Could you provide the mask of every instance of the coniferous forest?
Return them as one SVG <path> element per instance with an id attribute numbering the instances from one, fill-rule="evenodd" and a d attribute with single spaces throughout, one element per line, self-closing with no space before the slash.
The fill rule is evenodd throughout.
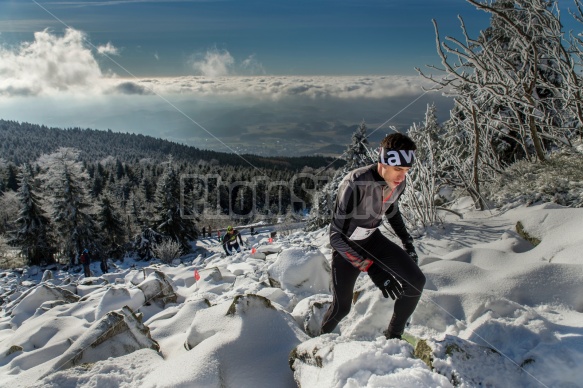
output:
<path id="1" fill-rule="evenodd" d="M 209 151 L 143 135 L 75 128 L 64 129 L 0 120 L 0 228 L 1 244 L 18 248 L 25 262 L 30 265 L 54 262 L 73 262 L 84 249 L 89 249 L 97 256 L 121 258 L 128 253 L 149 259 L 156 244 L 178 243 L 183 254 L 190 249 L 189 242 L 198 237 L 203 227 L 207 233 L 230 225 L 261 221 L 272 222 L 282 216 L 299 213 L 312 207 L 313 192 L 325 184 L 335 168 L 344 162 L 324 157 L 268 158 L 251 155 L 239 155 Z"/>

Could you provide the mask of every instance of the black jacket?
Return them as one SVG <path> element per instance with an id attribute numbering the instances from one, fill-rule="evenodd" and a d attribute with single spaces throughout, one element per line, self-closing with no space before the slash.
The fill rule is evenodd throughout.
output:
<path id="1" fill-rule="evenodd" d="M 242 245 L 243 243 L 242 238 L 238 230 L 234 229 L 232 234 L 231 232 L 231 234 L 227 232 L 223 235 L 222 240 L 222 244 L 225 251 L 225 252 L 229 253 L 227 249 L 229 247 L 236 244 L 237 242 L 237 238 Z"/>
<path id="2" fill-rule="evenodd" d="M 332 247 L 353 265 L 362 271 L 367 271 L 373 261 L 362 256 L 356 248 L 355 241 L 361 241 L 356 238 L 365 236 L 363 240 L 381 225 L 383 215 L 385 215 L 398 237 L 404 242 L 411 238 L 406 228 L 398 206 L 398 200 L 405 188 L 406 181 L 404 181 L 392 191 L 377 170 L 377 163 L 353 170 L 342 181 L 339 188 L 330 228 L 330 242 Z M 360 237 L 355 234 L 356 228 L 362 228 Z"/>

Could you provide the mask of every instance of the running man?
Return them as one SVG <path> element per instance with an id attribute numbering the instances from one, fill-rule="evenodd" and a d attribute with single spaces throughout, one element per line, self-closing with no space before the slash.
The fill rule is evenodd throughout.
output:
<path id="1" fill-rule="evenodd" d="M 393 314 L 387 329 L 384 333 L 387 339 L 401 338 L 408 319 L 414 311 L 420 298 L 426 280 L 418 265 L 418 258 L 413 244 L 413 240 L 406 228 L 398 206 L 398 201 L 405 188 L 406 182 L 406 175 L 414 163 L 415 143 L 406 135 L 396 133 L 387 136 L 381 143 L 378 163 L 351 171 L 340 184 L 330 229 L 330 241 L 333 249 L 332 268 L 333 303 L 325 314 L 321 328 L 321 334 L 332 332 L 339 323 L 350 312 L 355 282 L 361 272 L 367 272 L 373 282 L 381 291 L 385 298 L 391 297 L 395 301 Z M 382 222 L 382 215 L 386 216 L 391 226 L 403 244 L 404 250 L 384 236 L 378 229 Z"/>

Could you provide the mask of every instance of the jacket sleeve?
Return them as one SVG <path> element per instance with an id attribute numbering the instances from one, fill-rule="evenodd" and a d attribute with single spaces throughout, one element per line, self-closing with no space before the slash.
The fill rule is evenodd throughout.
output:
<path id="1" fill-rule="evenodd" d="M 412 241 L 412 237 L 410 235 L 407 230 L 400 211 L 397 200 L 388 208 L 385 214 L 389 223 L 397 235 L 401 240 L 404 245 L 407 241 Z"/>
<path id="2" fill-rule="evenodd" d="M 351 263 L 355 267 L 362 271 L 367 271 L 372 264 L 372 260 L 364 258 L 353 249 L 348 243 L 349 239 L 348 232 L 351 219 L 351 214 L 354 207 L 354 203 L 357 199 L 358 193 L 354 191 L 354 187 L 348 183 L 340 185 L 330 227 L 330 242 L 333 249 L 337 251 L 340 255 Z"/>

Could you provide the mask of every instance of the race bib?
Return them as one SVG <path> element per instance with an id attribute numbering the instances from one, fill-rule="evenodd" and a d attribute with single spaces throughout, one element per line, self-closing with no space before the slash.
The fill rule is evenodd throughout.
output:
<path id="1" fill-rule="evenodd" d="M 366 239 L 368 237 L 378 229 L 376 228 L 369 229 L 358 227 L 357 227 L 349 238 L 349 239 L 354 241 Z"/>

